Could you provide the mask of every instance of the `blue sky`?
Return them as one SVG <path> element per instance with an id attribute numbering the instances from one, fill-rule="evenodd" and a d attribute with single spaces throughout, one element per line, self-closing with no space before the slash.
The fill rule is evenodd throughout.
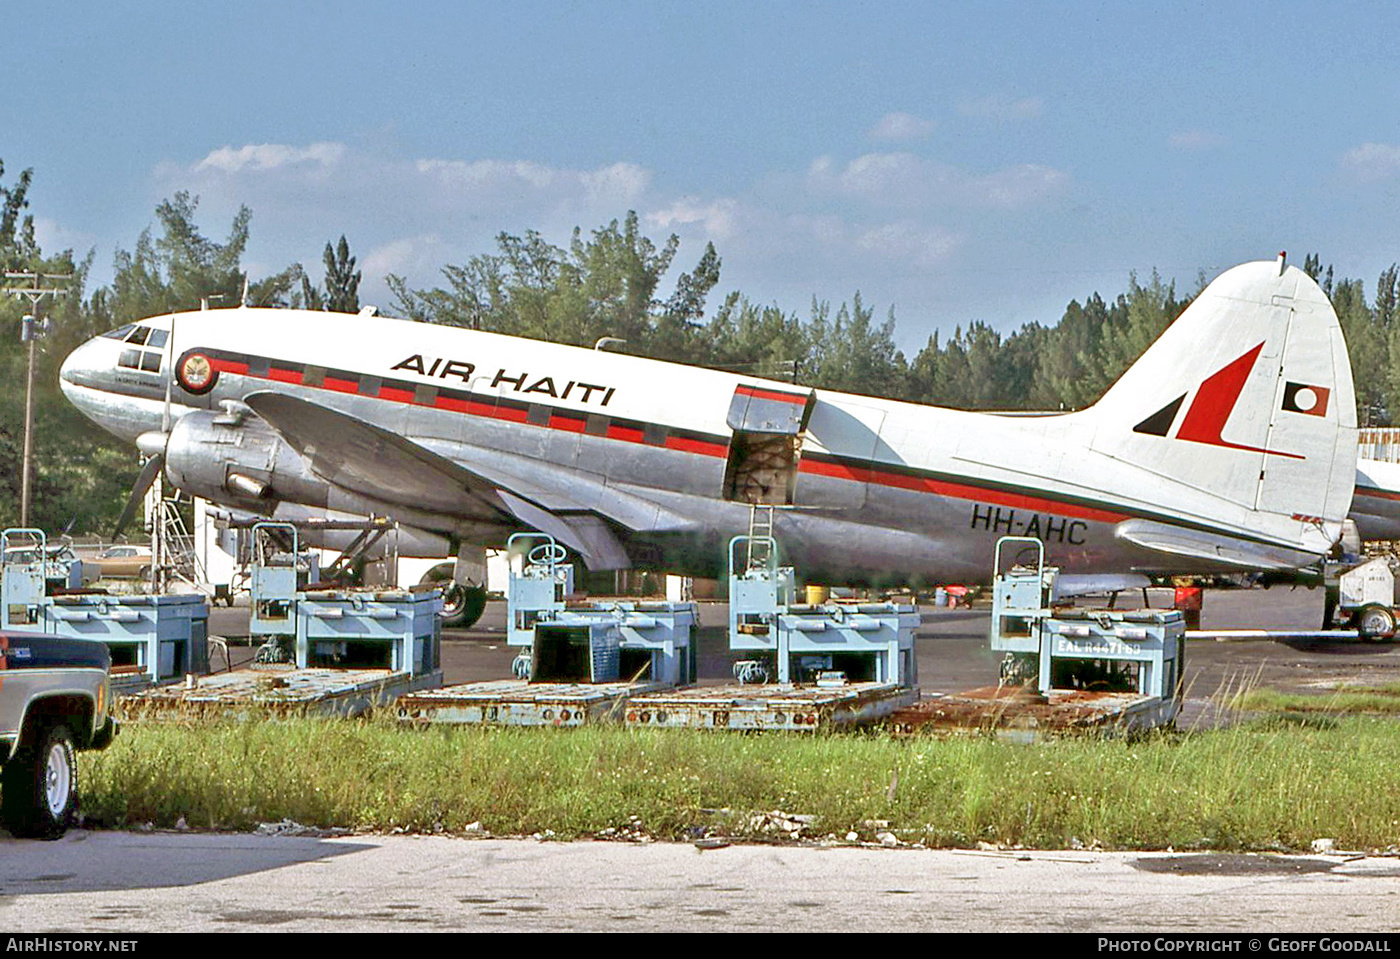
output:
<path id="1" fill-rule="evenodd" d="M 9 184 L 21 168 L 35 168 L 31 204 L 45 249 L 95 250 L 94 281 L 109 282 L 114 250 L 131 248 L 161 199 L 183 189 L 199 195 L 202 232 L 222 239 L 240 203 L 254 211 L 246 267 L 257 277 L 299 260 L 319 278 L 322 247 L 345 232 L 365 274 L 362 300 L 390 306 L 383 275 L 397 272 L 418 288 L 438 284 L 440 267 L 492 249 L 495 233 L 536 229 L 557 244 L 635 209 L 651 237 L 681 236 L 677 268 L 689 269 L 711 239 L 724 261 L 718 297 L 731 288 L 804 315 L 813 296 L 839 303 L 859 290 L 880 316 L 894 306 L 900 345 L 915 351 L 932 331 L 979 319 L 1007 331 L 1029 321 L 1057 322 L 1068 299 L 1117 292 L 1156 269 L 1183 288 L 1244 260 L 1315 252 L 1373 292 L 1376 274 L 1400 257 L 1400 4 L 1319 4 L 526 2 L 480 3 L 242 2 L 224 5 L 111 2 L 63 4 L 6 19 L 0 154 Z"/>

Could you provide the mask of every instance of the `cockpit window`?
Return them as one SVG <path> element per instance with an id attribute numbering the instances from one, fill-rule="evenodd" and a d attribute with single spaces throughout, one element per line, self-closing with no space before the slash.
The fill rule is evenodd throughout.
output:
<path id="1" fill-rule="evenodd" d="M 167 341 L 168 331 L 163 329 L 152 328 L 149 335 L 146 345 L 153 348 L 159 348 L 164 347 Z"/>
<path id="2" fill-rule="evenodd" d="M 126 337 L 126 342 L 130 343 L 137 346 L 144 345 L 150 331 L 150 327 L 137 325 Z"/>
<path id="3" fill-rule="evenodd" d="M 117 365 L 119 367 L 157 373 L 161 370 L 163 354 L 156 351 L 133 349 L 125 349 L 120 354 Z"/>
<path id="4" fill-rule="evenodd" d="M 134 324 L 127 324 L 102 334 L 103 338 L 110 338 L 118 340 L 124 340 L 129 332 L 134 328 Z"/>

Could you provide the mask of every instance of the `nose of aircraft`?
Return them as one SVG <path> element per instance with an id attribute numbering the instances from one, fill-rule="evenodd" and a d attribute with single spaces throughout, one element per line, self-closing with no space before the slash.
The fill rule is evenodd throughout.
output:
<path id="1" fill-rule="evenodd" d="M 71 351 L 60 367 L 60 384 L 65 394 L 72 400 L 71 386 L 93 386 L 97 370 L 94 363 L 94 348 L 97 344 L 95 340 L 90 340 Z"/>
<path id="2" fill-rule="evenodd" d="M 81 412 L 100 426 L 122 439 L 129 440 L 159 424 L 162 405 L 159 400 L 161 390 L 154 382 L 148 387 L 126 386 L 118 381 L 116 370 L 118 355 L 123 345 L 120 341 L 97 337 L 75 348 L 60 366 L 60 386 L 66 398 Z"/>

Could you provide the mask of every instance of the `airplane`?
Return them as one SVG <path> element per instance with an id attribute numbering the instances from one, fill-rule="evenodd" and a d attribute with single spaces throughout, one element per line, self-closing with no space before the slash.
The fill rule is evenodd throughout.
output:
<path id="1" fill-rule="evenodd" d="M 120 327 L 77 347 L 61 367 L 61 388 L 81 412 L 148 455 L 134 500 L 160 472 L 177 488 L 235 509 L 267 513 L 283 504 L 382 517 L 451 541 L 458 556 L 454 582 L 470 587 L 489 547 L 524 529 L 545 532 L 577 553 L 590 570 L 644 567 L 703 577 L 723 574 L 729 538 L 748 529 L 754 504 L 772 505 L 774 533 L 786 559 L 811 583 L 879 585 L 987 581 L 999 536 L 1038 537 L 1067 585 L 1073 577 L 1293 570 L 1313 564 L 1338 541 L 1356 486 L 1357 428 L 1349 360 L 1337 316 L 1317 284 L 1281 257 L 1231 268 L 1216 279 L 1092 407 L 1071 413 L 1013 416 L 954 410 L 813 388 L 622 354 L 372 315 L 239 307 L 163 315 Z"/>
<path id="2" fill-rule="evenodd" d="M 1356 486 L 1350 518 L 1355 522 L 1359 538 L 1364 541 L 1400 539 L 1400 464 L 1360 457 L 1357 464 Z"/>

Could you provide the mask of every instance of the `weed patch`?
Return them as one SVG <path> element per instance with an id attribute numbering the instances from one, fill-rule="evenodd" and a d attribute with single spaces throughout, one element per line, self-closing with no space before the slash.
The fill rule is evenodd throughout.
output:
<path id="1" fill-rule="evenodd" d="M 312 827 L 368 831 L 485 832 L 496 835 L 625 836 L 680 840 L 712 835 L 880 840 L 881 835 L 931 846 L 966 846 L 984 842 L 1044 849 L 1080 845 L 1119 849 L 1306 849 L 1314 838 L 1332 837 L 1339 848 L 1385 848 L 1400 843 L 1400 792 L 1392 787 L 1400 759 L 1400 723 L 1392 719 L 1332 716 L 1324 723 L 1269 720 L 1216 731 L 1157 734 L 1130 741 L 1075 737 L 1019 746 L 984 737 L 890 739 L 875 734 L 753 735 L 600 727 L 571 730 L 488 728 L 404 728 L 387 718 L 355 721 L 307 720 L 194 726 L 131 724 L 107 751 L 85 755 L 84 813 L 109 826 L 172 826 L 182 817 L 191 828 L 244 830 L 287 819 Z"/>

